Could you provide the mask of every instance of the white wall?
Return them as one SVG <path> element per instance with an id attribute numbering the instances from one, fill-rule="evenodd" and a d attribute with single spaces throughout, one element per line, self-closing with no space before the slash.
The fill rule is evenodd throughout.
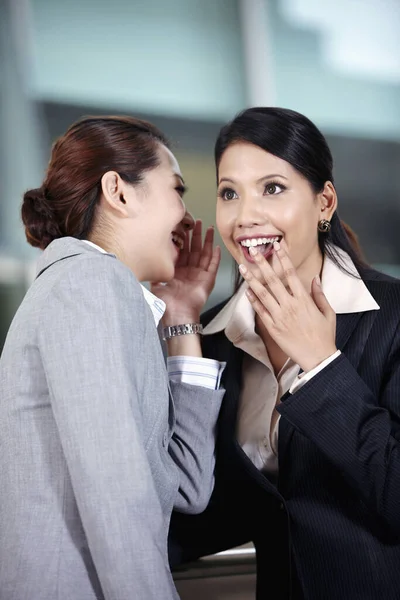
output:
<path id="1" fill-rule="evenodd" d="M 325 132 L 400 140 L 400 2 L 396 0 L 264 0 L 269 12 L 269 26 L 278 104 L 303 112 L 318 124 Z"/>

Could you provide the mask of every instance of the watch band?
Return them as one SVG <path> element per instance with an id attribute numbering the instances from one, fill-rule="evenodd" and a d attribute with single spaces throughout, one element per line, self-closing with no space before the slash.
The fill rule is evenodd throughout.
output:
<path id="1" fill-rule="evenodd" d="M 183 324 L 168 326 L 163 329 L 162 334 L 163 340 L 167 340 L 171 338 L 176 336 L 180 336 L 190 334 L 201 334 L 203 331 L 203 327 L 201 323 L 189 323 L 187 324 Z"/>

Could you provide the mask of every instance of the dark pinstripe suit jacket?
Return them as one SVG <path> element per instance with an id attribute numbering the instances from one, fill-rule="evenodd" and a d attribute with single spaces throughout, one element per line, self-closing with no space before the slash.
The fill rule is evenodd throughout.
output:
<path id="1" fill-rule="evenodd" d="M 235 434 L 243 352 L 229 342 L 223 332 L 204 337 L 204 355 L 228 362 L 224 375 L 225 397 L 220 415 L 216 487 L 208 509 L 201 515 L 189 518 L 175 514 L 172 521 L 170 539 L 170 557 L 173 564 L 252 540 L 257 548 L 257 599 L 358 600 L 400 600 L 400 281 L 368 269 L 363 275 L 367 287 L 380 306 L 380 311 L 337 315 L 337 346 L 343 354 L 291 396 L 287 393 L 278 409 L 281 415 L 279 430 L 279 478 L 274 482 L 256 469 L 237 443 Z M 219 305 L 204 315 L 204 323 L 209 322 L 223 306 Z"/>

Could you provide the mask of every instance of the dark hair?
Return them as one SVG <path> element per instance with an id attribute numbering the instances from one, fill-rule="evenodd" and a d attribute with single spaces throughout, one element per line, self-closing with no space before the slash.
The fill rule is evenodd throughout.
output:
<path id="1" fill-rule="evenodd" d="M 136 185 L 141 182 L 146 171 L 153 169 L 159 164 L 158 145 L 162 144 L 169 147 L 167 139 L 155 126 L 145 121 L 126 116 L 108 117 L 86 117 L 73 124 L 53 145 L 51 157 L 43 184 L 40 188 L 27 191 L 24 195 L 21 213 L 28 242 L 33 246 L 44 249 L 56 238 L 71 236 L 80 239 L 86 239 L 93 227 L 96 209 L 101 193 L 101 178 L 108 171 L 116 171 L 125 182 Z"/>
<path id="2" fill-rule="evenodd" d="M 259 107 L 248 109 L 240 113 L 229 123 L 221 129 L 215 145 L 215 160 L 217 171 L 223 154 L 228 147 L 236 142 L 247 142 L 253 144 L 291 164 L 295 169 L 307 179 L 315 193 L 321 192 L 327 180 L 334 184 L 333 173 L 333 161 L 331 152 L 324 136 L 319 130 L 308 118 L 297 112 L 287 109 L 271 107 Z M 343 264 L 340 257 L 335 250 L 334 246 L 341 248 L 349 255 L 358 271 L 363 270 L 367 266 L 363 259 L 360 247 L 356 236 L 349 226 L 343 223 L 335 211 L 331 221 L 331 228 L 329 233 L 319 233 L 319 246 L 324 255 L 328 255 L 340 269 L 351 274 Z M 241 278 L 237 271 L 236 280 L 236 288 Z"/>

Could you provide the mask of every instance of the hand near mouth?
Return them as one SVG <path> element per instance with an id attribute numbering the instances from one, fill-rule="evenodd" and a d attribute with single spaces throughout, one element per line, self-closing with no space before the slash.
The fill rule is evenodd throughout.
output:
<path id="1" fill-rule="evenodd" d="M 306 372 L 311 370 L 336 352 L 335 338 L 336 326 L 336 316 L 323 293 L 318 276 L 314 278 L 312 283 L 311 296 L 307 291 L 300 280 L 292 263 L 287 253 L 279 243 L 274 242 L 274 250 L 279 259 L 288 288 L 286 288 L 269 263 L 256 249 L 251 249 L 252 255 L 261 275 L 260 280 L 244 264 L 239 267 L 241 273 L 249 286 L 246 293 L 256 313 L 272 338 L 284 353 L 288 356 Z"/>
<path id="2" fill-rule="evenodd" d="M 151 288 L 152 292 L 166 303 L 166 311 L 162 321 L 165 326 L 199 321 L 200 314 L 214 286 L 222 252 L 218 246 L 214 248 L 214 227 L 207 228 L 203 244 L 202 237 L 202 222 L 197 219 L 192 233 L 188 232 L 186 234 L 184 246 L 180 253 L 175 269 L 175 277 L 166 284 L 152 283 Z"/>

